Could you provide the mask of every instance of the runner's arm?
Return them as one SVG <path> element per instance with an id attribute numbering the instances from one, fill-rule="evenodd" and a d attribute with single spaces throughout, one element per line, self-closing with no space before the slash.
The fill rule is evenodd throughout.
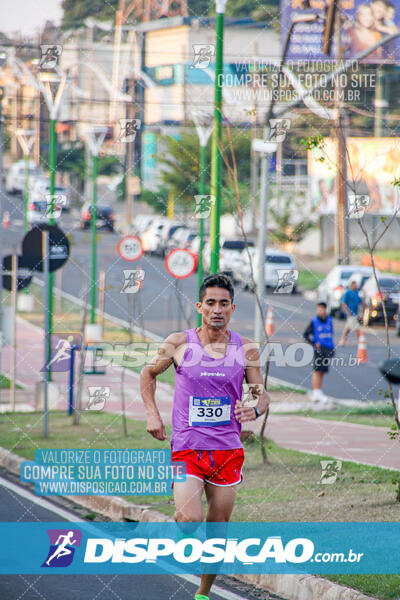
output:
<path id="1" fill-rule="evenodd" d="M 261 415 L 266 412 L 270 403 L 270 398 L 264 388 L 262 375 L 260 365 L 260 358 L 259 351 L 256 344 L 249 339 L 243 338 L 243 343 L 246 349 L 245 353 L 246 359 L 245 379 L 251 390 L 254 400 L 257 400 L 256 407 Z M 256 416 L 254 408 L 237 400 L 235 407 L 235 416 L 238 421 L 242 423 L 246 421 L 255 420 Z"/>
<path id="2" fill-rule="evenodd" d="M 182 337 L 182 332 L 172 334 L 165 339 L 158 351 L 150 363 L 143 368 L 140 374 L 140 387 L 142 399 L 145 406 L 147 421 L 147 430 L 155 439 L 164 440 L 167 438 L 164 425 L 155 402 L 156 378 L 170 366 L 174 361 L 174 355 Z"/>

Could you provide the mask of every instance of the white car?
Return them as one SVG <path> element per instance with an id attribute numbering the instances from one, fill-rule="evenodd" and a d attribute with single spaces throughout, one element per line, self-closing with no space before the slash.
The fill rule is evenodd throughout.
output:
<path id="1" fill-rule="evenodd" d="M 50 222 L 50 203 L 45 199 L 43 200 L 34 200 L 29 203 L 28 212 L 28 221 L 31 225 Z M 62 206 L 55 204 L 54 209 L 53 216 L 55 220 L 58 220 L 61 215 L 62 211 Z"/>
<path id="2" fill-rule="evenodd" d="M 25 187 L 25 172 L 26 164 L 25 160 L 19 160 L 11 165 L 7 173 L 5 181 L 5 186 L 6 192 L 12 194 L 19 193 L 23 194 Z M 37 166 L 33 160 L 30 160 L 28 164 L 29 175 L 29 179 L 42 175 L 43 177 L 43 172 L 41 168 Z"/>
<path id="3" fill-rule="evenodd" d="M 38 179 L 32 189 L 30 193 L 30 200 L 33 202 L 49 202 L 51 197 L 50 190 L 50 183 L 46 180 Z M 54 191 L 55 203 L 57 206 L 61 207 L 63 211 L 68 212 L 70 209 L 70 204 L 71 204 L 69 191 L 67 187 L 60 185 L 55 185 Z"/>
<path id="4" fill-rule="evenodd" d="M 265 253 L 264 272 L 264 279 L 266 288 L 276 288 L 281 277 L 286 272 L 296 270 L 296 265 L 293 256 L 290 254 L 276 249 L 268 248 Z M 240 262 L 236 268 L 236 277 L 239 283 L 243 288 L 252 290 L 253 286 L 251 276 L 251 265 L 252 267 L 254 280 L 257 281 L 258 264 L 257 249 L 253 247 L 248 249 L 244 249 L 240 256 Z M 294 294 L 296 291 L 296 284 L 294 284 L 291 290 Z"/>
<path id="5" fill-rule="evenodd" d="M 143 231 L 140 237 L 141 239 L 144 252 L 151 254 L 156 253 L 160 245 L 161 239 L 161 231 L 163 226 L 166 222 L 171 221 L 166 217 L 158 216 L 154 217 L 147 229 Z"/>
<path id="6" fill-rule="evenodd" d="M 245 250 L 246 244 L 243 239 L 221 239 L 220 242 L 219 265 L 219 271 L 228 275 L 232 278 L 234 282 L 237 282 L 237 277 L 236 275 L 237 269 L 241 261 L 241 253 Z M 210 266 L 211 248 L 209 240 L 204 246 L 203 255 L 203 263 L 205 271 L 209 271 Z M 253 248 L 254 242 L 248 239 L 247 244 L 249 248 Z"/>
<path id="7" fill-rule="evenodd" d="M 185 226 L 183 227 L 179 227 L 173 234 L 168 241 L 166 247 L 166 253 L 175 248 L 183 248 L 190 249 L 193 241 L 197 236 L 197 233 L 193 230 Z"/>
<path id="8" fill-rule="evenodd" d="M 357 279 L 359 290 L 367 280 L 373 273 L 372 267 L 368 267 L 356 265 L 335 265 L 331 270 L 317 288 L 318 301 L 326 302 L 328 313 L 332 316 L 338 314 L 342 317 L 341 308 L 341 303 L 342 297 L 347 288 L 352 276 Z"/>
<path id="9" fill-rule="evenodd" d="M 152 214 L 137 214 L 133 221 L 133 227 L 136 233 L 139 234 L 143 233 L 149 226 L 156 216 Z"/>

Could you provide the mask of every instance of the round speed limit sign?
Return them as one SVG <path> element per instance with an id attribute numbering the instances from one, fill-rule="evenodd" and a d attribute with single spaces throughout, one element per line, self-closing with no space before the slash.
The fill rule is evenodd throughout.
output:
<path id="1" fill-rule="evenodd" d="M 183 279 L 193 274 L 196 268 L 197 262 L 196 256 L 186 249 L 182 248 L 175 248 L 168 253 L 165 259 L 165 263 L 166 269 L 170 275 L 177 279 Z"/>
<path id="2" fill-rule="evenodd" d="M 141 241 L 137 236 L 133 235 L 125 235 L 119 242 L 117 248 L 119 256 L 123 259 L 127 261 L 135 261 L 139 259 L 143 256 L 144 251 L 142 246 Z"/>

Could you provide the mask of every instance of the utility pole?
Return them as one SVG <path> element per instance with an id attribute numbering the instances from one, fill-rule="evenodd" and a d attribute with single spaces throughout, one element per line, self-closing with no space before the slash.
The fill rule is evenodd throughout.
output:
<path id="1" fill-rule="evenodd" d="M 336 225 L 337 247 L 337 260 L 338 264 L 350 264 L 349 239 L 349 221 L 347 217 L 347 169 L 346 140 L 347 118 L 342 97 L 342 91 L 341 78 L 339 75 L 335 81 L 335 104 L 337 117 L 335 124 L 337 147 L 337 202 Z M 336 60 L 340 64 L 343 58 L 342 46 L 341 23 L 341 0 L 333 0 L 337 6 L 335 17 L 336 35 Z"/>

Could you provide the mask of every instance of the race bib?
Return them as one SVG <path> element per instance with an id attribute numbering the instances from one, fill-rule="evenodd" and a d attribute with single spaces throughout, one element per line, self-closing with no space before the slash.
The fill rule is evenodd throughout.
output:
<path id="1" fill-rule="evenodd" d="M 230 396 L 216 397 L 202 397 L 190 396 L 189 413 L 189 426 L 213 426 L 226 425 L 230 424 L 231 418 L 231 401 Z"/>

